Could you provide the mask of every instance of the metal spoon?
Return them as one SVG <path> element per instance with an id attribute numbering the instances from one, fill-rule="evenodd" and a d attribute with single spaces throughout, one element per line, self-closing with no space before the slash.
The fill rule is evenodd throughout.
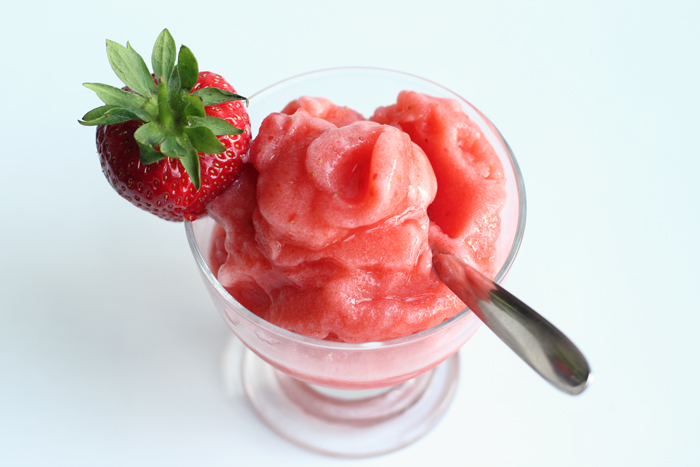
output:
<path id="1" fill-rule="evenodd" d="M 591 376 L 588 362 L 578 348 L 560 331 L 530 307 L 457 257 L 448 253 L 433 251 L 433 262 L 439 277 L 493 332 L 538 373 L 555 387 L 571 395 L 577 395 L 583 392 L 587 386 Z"/>

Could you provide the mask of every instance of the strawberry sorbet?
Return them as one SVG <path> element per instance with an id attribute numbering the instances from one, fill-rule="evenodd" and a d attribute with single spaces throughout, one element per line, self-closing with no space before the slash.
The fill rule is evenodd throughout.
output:
<path id="1" fill-rule="evenodd" d="M 349 342 L 379 341 L 408 335 L 441 323 L 465 307 L 438 278 L 432 269 L 432 247 L 456 253 L 489 277 L 495 276 L 495 242 L 499 234 L 499 213 L 505 198 L 503 169 L 494 151 L 457 101 L 402 91 L 395 105 L 379 108 L 369 120 L 350 108 L 338 106 L 324 98 L 300 97 L 282 110 L 266 117 L 250 150 L 250 161 L 230 189 L 211 203 L 208 211 L 218 223 L 212 255 L 214 270 L 220 283 L 245 307 L 275 325 L 312 337 Z"/>

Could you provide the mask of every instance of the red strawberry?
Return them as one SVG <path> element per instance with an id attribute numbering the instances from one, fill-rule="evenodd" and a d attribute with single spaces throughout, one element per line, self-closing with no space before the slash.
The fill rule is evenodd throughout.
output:
<path id="1" fill-rule="evenodd" d="M 113 70 L 127 86 L 124 90 L 91 82 L 84 85 L 95 91 L 106 105 L 88 112 L 80 123 L 87 125 L 97 125 L 97 147 L 103 171 L 108 180 L 118 193 L 135 205 L 164 219 L 173 221 L 192 220 L 202 213 L 208 203 L 235 180 L 248 153 L 251 135 L 248 115 L 233 87 L 219 75 L 205 72 L 199 73 L 196 60 L 187 47 L 181 46 L 175 65 L 175 43 L 166 28 L 159 36 L 152 55 L 154 75 L 149 72 L 143 60 L 128 44 L 124 47 L 108 40 L 107 51 Z"/>

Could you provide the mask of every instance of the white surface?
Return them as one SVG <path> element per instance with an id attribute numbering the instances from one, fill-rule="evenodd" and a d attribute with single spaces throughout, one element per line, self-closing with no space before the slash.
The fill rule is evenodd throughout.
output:
<path id="1" fill-rule="evenodd" d="M 700 154 L 698 140 L 700 97 L 700 10 L 695 1 L 561 2 L 377 2 L 205 2 L 201 8 L 174 1 L 157 9 L 154 2 L 50 2 L 41 0 L 4 6 L 2 85 L 0 200 L 2 259 L 0 263 L 0 464 L 11 466 L 357 465 L 616 466 L 697 465 L 698 365 L 697 335 L 700 324 L 697 299 L 700 223 Z M 163 26 L 195 52 L 202 68 L 222 73 L 244 95 L 299 72 L 341 65 L 381 66 L 418 74 L 443 84 L 466 97 L 494 121 L 514 149 L 526 181 L 529 213 L 525 239 L 506 286 L 561 328 L 584 350 L 595 372 L 596 383 L 579 399 L 556 393 L 483 328 L 462 351 L 463 377 L 453 408 L 433 432 L 413 446 L 385 457 L 346 462 L 308 453 L 278 438 L 257 419 L 236 385 L 228 394 L 218 368 L 230 333 L 210 303 L 186 245 L 183 226 L 167 223 L 137 210 L 113 193 L 100 171 L 91 130 L 76 121 L 99 101 L 81 82 L 119 83 L 107 63 L 103 39 L 130 43 L 146 57 Z"/>

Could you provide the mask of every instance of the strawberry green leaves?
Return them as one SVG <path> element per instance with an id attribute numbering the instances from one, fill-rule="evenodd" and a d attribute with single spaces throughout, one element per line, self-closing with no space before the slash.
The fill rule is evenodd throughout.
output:
<path id="1" fill-rule="evenodd" d="M 198 65 L 196 59 L 190 49 L 183 45 L 180 49 L 178 56 L 178 64 L 177 69 L 182 88 L 188 92 L 190 92 L 195 85 L 198 79 Z"/>
<path id="2" fill-rule="evenodd" d="M 176 45 L 174 40 L 167 29 L 164 29 L 157 39 L 152 52 L 151 60 L 156 80 L 160 80 L 160 77 L 167 81 L 170 77 L 174 69 L 176 60 Z"/>
<path id="3" fill-rule="evenodd" d="M 129 45 L 125 47 L 112 41 L 107 40 L 107 53 L 110 64 L 112 68 L 122 82 L 128 87 L 144 97 L 156 91 L 155 85 L 146 65 L 141 56 Z"/>
<path id="4" fill-rule="evenodd" d="M 208 116 L 201 117 L 193 116 L 187 119 L 188 127 L 192 128 L 205 127 L 211 130 L 216 135 L 240 134 L 241 130 L 232 125 L 225 120 L 219 118 Z"/>
<path id="5" fill-rule="evenodd" d="M 109 105 L 114 105 L 126 108 L 135 108 L 144 109 L 148 101 L 140 95 L 128 92 L 122 89 L 107 85 L 98 83 L 85 83 L 84 86 L 94 91 L 103 102 Z"/>
<path id="6" fill-rule="evenodd" d="M 208 87 L 206 88 L 202 88 L 192 93 L 194 95 L 201 98 L 203 103 L 205 106 L 214 105 L 234 100 L 246 100 L 246 104 L 248 100 L 244 97 L 226 90 L 212 87 Z"/>
<path id="7" fill-rule="evenodd" d="M 135 133 L 134 136 L 138 143 L 144 145 L 153 146 L 160 145 L 168 134 L 159 126 L 152 122 L 143 125 L 138 128 Z"/>
<path id="8" fill-rule="evenodd" d="M 84 120 L 89 121 L 89 125 L 106 125 L 125 122 L 130 120 L 139 119 L 145 121 L 149 121 L 150 115 L 144 112 L 135 111 L 126 109 L 113 105 L 105 105 L 92 110 L 84 116 Z"/>
<path id="9" fill-rule="evenodd" d="M 128 89 L 121 89 L 100 83 L 84 83 L 87 88 L 93 90 L 105 105 L 96 108 L 85 114 L 79 123 L 86 126 L 108 125 L 137 119 L 145 123 L 133 134 L 140 148 L 141 162 L 145 164 L 153 163 L 168 157 L 180 160 L 197 190 L 201 183 L 199 154 L 218 154 L 226 149 L 216 136 L 241 134 L 243 131 L 224 120 L 206 115 L 205 107 L 246 98 L 229 91 L 208 87 L 192 92 L 199 79 L 198 63 L 192 51 L 183 45 L 176 54 L 176 44 L 168 30 L 164 29 L 156 40 L 151 56 L 152 74 L 141 56 L 127 43 L 126 47 L 111 41 L 107 40 L 107 53 L 110 64 L 115 73 Z"/>

